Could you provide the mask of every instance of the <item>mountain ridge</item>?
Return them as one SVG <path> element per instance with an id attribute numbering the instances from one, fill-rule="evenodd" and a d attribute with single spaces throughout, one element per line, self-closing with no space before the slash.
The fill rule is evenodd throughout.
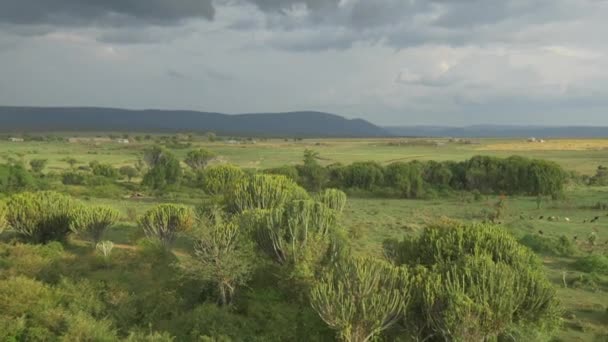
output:
<path id="1" fill-rule="evenodd" d="M 141 110 L 101 107 L 34 107 L 0 106 L 0 131 L 8 132 L 13 131 L 143 131 L 155 132 L 210 131 L 222 134 L 272 136 L 331 137 L 378 137 L 390 135 L 387 131 L 363 119 L 348 119 L 338 115 L 315 111 L 299 111 L 268 113 L 225 114 L 221 113 L 183 110 L 145 109 Z"/>

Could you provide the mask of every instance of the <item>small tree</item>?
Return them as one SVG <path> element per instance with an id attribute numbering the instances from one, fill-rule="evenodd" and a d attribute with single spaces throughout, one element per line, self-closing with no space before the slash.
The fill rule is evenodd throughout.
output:
<path id="1" fill-rule="evenodd" d="M 366 342 L 378 337 L 380 333 L 397 323 L 409 301 L 410 280 L 406 268 L 398 268 L 380 260 L 356 258 L 339 262 L 335 268 L 326 273 L 312 289 L 310 297 L 312 306 L 328 326 L 338 332 L 339 340 L 351 342 Z"/>
<path id="2" fill-rule="evenodd" d="M 47 160 L 45 159 L 34 159 L 29 162 L 31 168 L 33 172 L 37 173 L 41 173 L 46 165 L 47 164 Z"/>
<path id="3" fill-rule="evenodd" d="M 131 166 L 123 166 L 119 169 L 119 173 L 124 177 L 126 177 L 129 182 L 131 182 L 132 178 L 136 177 L 139 173 L 137 169 L 135 167 Z"/>
<path id="4" fill-rule="evenodd" d="M 166 204 L 161 204 L 149 210 L 139 219 L 139 223 L 147 237 L 158 240 L 165 249 L 169 250 L 174 242 L 179 233 L 188 231 L 192 228 L 194 221 L 193 211 L 188 207 L 182 205 Z"/>
<path id="5" fill-rule="evenodd" d="M 74 169 L 75 165 L 80 162 L 74 158 L 65 158 L 64 161 L 69 164 L 71 169 Z"/>
<path id="6" fill-rule="evenodd" d="M 201 220 L 201 225 L 194 235 L 195 241 L 193 262 L 182 264 L 186 272 L 210 282 L 214 284 L 217 289 L 220 305 L 228 305 L 232 302 L 236 288 L 243 285 L 250 279 L 255 261 L 255 255 L 253 251 L 253 244 L 241 230 L 236 222 L 226 221 L 221 212 L 216 207 L 210 216 Z"/>
<path id="7" fill-rule="evenodd" d="M 178 159 L 168 151 L 157 146 L 147 149 L 144 154 L 144 159 L 149 166 L 149 170 L 145 175 L 142 184 L 158 190 L 168 185 L 174 185 L 179 183 L 182 177 L 182 170 Z"/>
<path id="8" fill-rule="evenodd" d="M 112 208 L 103 206 L 97 206 L 95 207 L 82 207 L 74 211 L 72 215 L 71 229 L 75 232 L 84 232 L 89 235 L 95 246 L 102 239 L 104 234 L 108 228 L 117 222 L 119 217 L 119 212 Z"/>
<path id="9" fill-rule="evenodd" d="M 17 232 L 18 235 L 34 243 L 45 243 L 56 240 L 60 241 L 64 240 L 71 231 L 70 229 L 73 213 L 80 205 L 68 196 L 53 192 L 38 192 L 36 193 L 23 193 L 11 196 L 7 203 L 7 220 L 10 227 Z"/>
<path id="10" fill-rule="evenodd" d="M 198 171 L 204 169 L 211 161 L 215 159 L 217 155 L 213 152 L 205 149 L 199 149 L 197 150 L 193 150 L 188 153 L 184 161 L 188 166 L 192 168 L 193 171 Z"/>

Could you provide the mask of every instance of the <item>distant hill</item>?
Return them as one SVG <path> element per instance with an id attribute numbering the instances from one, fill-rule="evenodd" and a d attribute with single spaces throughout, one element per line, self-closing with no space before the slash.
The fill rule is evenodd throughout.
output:
<path id="1" fill-rule="evenodd" d="M 521 137 L 552 138 L 588 138 L 595 137 L 597 138 L 608 137 L 608 127 L 578 126 L 514 126 L 492 125 L 476 125 L 478 126 L 455 127 L 433 126 L 386 127 L 384 127 L 391 135 L 407 137 L 469 137 L 473 138 L 478 137 L 517 138 Z"/>
<path id="2" fill-rule="evenodd" d="M 174 110 L 130 110 L 110 108 L 82 107 L 0 107 L 0 131 L 6 132 L 17 131 L 23 132 L 40 131 L 99 131 L 182 132 L 211 131 L 221 134 L 256 136 L 305 137 L 376 137 L 390 135 L 386 130 L 361 119 L 348 119 L 332 114 L 308 111 L 279 113 L 265 113 L 232 115 L 205 112 Z"/>

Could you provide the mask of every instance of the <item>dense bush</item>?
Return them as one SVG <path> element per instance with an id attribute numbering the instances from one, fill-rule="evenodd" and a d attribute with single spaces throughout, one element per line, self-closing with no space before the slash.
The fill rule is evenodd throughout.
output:
<path id="1" fill-rule="evenodd" d="M 179 160 L 170 152 L 162 148 L 156 146 L 145 150 L 144 159 L 148 165 L 149 169 L 145 175 L 142 182 L 143 185 L 156 189 L 160 189 L 170 185 L 177 185 L 180 183 L 182 176 L 182 171 Z"/>
<path id="2" fill-rule="evenodd" d="M 10 197 L 7 203 L 8 212 L 7 219 L 10 227 L 20 236 L 29 241 L 37 243 L 46 243 L 54 240 L 63 241 L 71 231 L 72 214 L 80 205 L 68 196 L 53 192 L 38 192 L 36 193 L 23 193 L 14 195 Z"/>
<path id="3" fill-rule="evenodd" d="M 290 178 L 295 180 L 302 186 L 310 190 L 318 191 L 324 188 L 331 187 L 342 189 L 360 189 L 373 193 L 386 195 L 393 194 L 407 198 L 433 197 L 438 192 L 453 190 L 463 190 L 488 194 L 519 194 L 539 196 L 546 195 L 559 196 L 563 190 L 568 175 L 557 163 L 514 156 L 505 159 L 485 156 L 477 156 L 462 162 L 447 161 L 443 162 L 429 161 L 396 162 L 385 167 L 375 162 L 357 162 L 349 165 L 333 164 L 323 167 L 317 163 L 315 157 L 305 155 L 304 164 L 296 167 L 297 175 L 293 173 L 293 168 L 289 167 L 272 169 L 266 172 L 286 174 Z"/>
<path id="4" fill-rule="evenodd" d="M 22 191 L 29 189 L 34 186 L 34 180 L 31 174 L 20 164 L 15 164 L 13 165 L 0 165 L 0 192 L 8 192 L 6 193 Z"/>
<path id="5" fill-rule="evenodd" d="M 110 164 L 105 164 L 97 162 L 91 162 L 90 165 L 91 171 L 93 175 L 113 179 L 115 179 L 119 177 L 119 171 L 116 169 Z"/>
<path id="6" fill-rule="evenodd" d="M 86 174 L 82 172 L 72 171 L 66 171 L 68 172 L 64 172 L 61 176 L 62 183 L 65 185 L 84 185 L 86 182 L 87 176 Z"/>
<path id="7" fill-rule="evenodd" d="M 509 234 L 497 227 L 486 225 L 463 225 L 452 221 L 427 227 L 419 237 L 406 239 L 400 243 L 386 243 L 387 255 L 399 265 L 408 265 L 414 274 L 413 301 L 404 324 L 410 333 L 422 339 L 439 340 L 485 340 L 497 337 L 513 329 L 533 326 L 535 331 L 550 331 L 556 327 L 559 320 L 559 308 L 555 292 L 543 273 L 540 261 L 532 252 L 520 244 Z"/>
<path id="8" fill-rule="evenodd" d="M 297 183 L 301 184 L 300 180 L 299 179 L 299 170 L 295 166 L 285 165 L 286 166 L 282 166 L 274 168 L 264 170 L 265 173 L 269 174 L 280 175 L 284 176 L 293 181 Z"/>
<path id="9" fill-rule="evenodd" d="M 176 238 L 179 233 L 189 231 L 192 227 L 194 223 L 194 215 L 192 210 L 188 207 L 181 205 L 165 204 L 161 204 L 147 211 L 143 216 L 139 218 L 138 223 L 148 237 L 156 240 L 166 249 L 170 249 Z"/>
<path id="10" fill-rule="evenodd" d="M 537 235 L 527 234 L 518 241 L 522 244 L 528 247 L 538 253 L 547 254 L 557 256 L 573 256 L 576 252 L 576 246 L 572 241 L 565 236 L 560 236 L 559 238 Z"/>
<path id="11" fill-rule="evenodd" d="M 213 152 L 205 149 L 199 149 L 197 150 L 193 150 L 188 153 L 184 161 L 185 164 L 189 166 L 192 170 L 196 171 L 204 169 L 211 161 L 218 156 Z"/>
<path id="12" fill-rule="evenodd" d="M 119 217 L 119 212 L 112 208 L 103 206 L 87 207 L 83 206 L 72 212 L 71 229 L 76 232 L 83 232 L 89 236 L 90 236 L 95 246 L 102 239 L 105 232 L 109 227 L 116 223 Z"/>
<path id="13" fill-rule="evenodd" d="M 241 212 L 253 209 L 271 209 L 279 207 L 288 202 L 294 199 L 300 199 L 309 197 L 306 191 L 300 187 L 294 182 L 283 176 L 260 174 L 256 174 L 252 176 L 242 178 L 235 183 L 229 190 L 226 197 L 226 204 L 228 209 L 233 212 Z"/>
<path id="14" fill-rule="evenodd" d="M 586 256 L 576 261 L 574 265 L 578 270 L 589 273 L 596 273 L 601 274 L 608 275 L 608 256 L 604 255 L 596 254 Z"/>
<path id="15" fill-rule="evenodd" d="M 317 195 L 317 200 L 325 205 L 330 208 L 340 213 L 343 211 L 346 205 L 347 197 L 345 193 L 339 190 L 335 189 L 327 189 Z"/>
<path id="16" fill-rule="evenodd" d="M 200 181 L 203 191 L 209 194 L 216 195 L 224 194 L 241 179 L 245 177 L 245 172 L 240 168 L 236 166 L 226 164 L 224 165 L 218 165 L 209 167 L 200 173 Z"/>
<path id="17" fill-rule="evenodd" d="M 323 275 L 311 290 L 311 304 L 326 324 L 337 331 L 341 341 L 361 342 L 373 340 L 403 317 L 410 298 L 410 279 L 405 267 L 395 267 L 385 262 L 372 259 L 355 259 L 343 260 Z"/>

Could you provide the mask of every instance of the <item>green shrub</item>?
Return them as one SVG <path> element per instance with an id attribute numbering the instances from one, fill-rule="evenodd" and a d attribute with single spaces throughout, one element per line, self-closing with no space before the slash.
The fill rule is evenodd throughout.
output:
<path id="1" fill-rule="evenodd" d="M 528 247 L 537 253 L 546 254 L 557 256 L 573 256 L 576 252 L 576 246 L 572 241 L 565 236 L 560 236 L 559 238 L 543 236 L 539 235 L 527 234 L 518 241 L 522 244 Z"/>
<path id="2" fill-rule="evenodd" d="M 317 195 L 317 201 L 318 201 L 324 204 L 329 208 L 335 210 L 340 213 L 343 212 L 346 205 L 347 197 L 343 191 L 335 189 L 327 189 Z"/>
<path id="3" fill-rule="evenodd" d="M 85 173 L 81 172 L 71 171 L 66 171 L 68 172 L 64 172 L 61 176 L 63 185 L 84 185 L 86 182 L 87 177 Z"/>
<path id="4" fill-rule="evenodd" d="M 413 270 L 415 282 L 412 307 L 405 322 L 410 331 L 415 332 L 421 337 L 434 335 L 447 340 L 485 340 L 495 338 L 515 329 L 529 327 L 549 333 L 558 326 L 559 318 L 559 305 L 554 289 L 544 275 L 541 262 L 536 255 L 516 241 L 514 237 L 498 227 L 479 224 L 464 225 L 456 222 L 447 221 L 429 226 L 419 237 L 406 239 L 402 243 L 387 243 L 387 255 L 400 264 L 408 265 Z"/>
<path id="5" fill-rule="evenodd" d="M 6 215 L 7 217 L 7 208 L 4 202 L 0 201 L 0 234 L 2 233 L 7 226 L 8 225 Z"/>
<path id="6" fill-rule="evenodd" d="M 29 241 L 36 243 L 46 243 L 54 240 L 63 241 L 71 231 L 70 227 L 72 222 L 72 213 L 81 206 L 68 196 L 53 192 L 38 192 L 36 193 L 23 193 L 15 195 L 9 198 L 7 205 L 8 211 L 7 220 L 11 228 L 21 237 Z"/>
<path id="7" fill-rule="evenodd" d="M 89 235 L 95 245 L 102 239 L 105 232 L 108 228 L 117 222 L 120 215 L 118 211 L 112 208 L 103 206 L 85 207 L 83 206 L 72 212 L 71 229 L 76 232 L 83 232 Z"/>
<path id="8" fill-rule="evenodd" d="M 188 231 L 192 228 L 194 221 L 194 215 L 192 209 L 183 205 L 161 204 L 147 211 L 143 216 L 139 218 L 139 224 L 149 238 L 155 239 L 166 249 L 170 249 L 177 236 L 179 233 Z"/>
<path id="9" fill-rule="evenodd" d="M 393 266 L 385 262 L 371 259 L 360 259 L 356 258 L 339 262 L 334 268 L 324 274 L 311 290 L 311 303 L 313 307 L 328 326 L 337 331 L 341 341 L 365 342 L 377 337 L 380 333 L 397 323 L 404 313 L 409 302 L 410 282 L 406 269 Z"/>
<path id="10" fill-rule="evenodd" d="M 217 165 L 206 168 L 201 174 L 201 181 L 200 181 L 203 191 L 209 194 L 216 195 L 226 194 L 230 188 L 240 180 L 245 177 L 244 171 L 240 168 L 236 166 L 225 164 L 227 165 Z"/>
<path id="11" fill-rule="evenodd" d="M 226 198 L 227 208 L 233 212 L 241 212 L 254 209 L 271 209 L 279 207 L 292 200 L 308 197 L 306 191 L 284 176 L 269 175 L 261 174 L 255 174 L 255 175 L 238 180 L 234 186 L 229 191 Z"/>
<path id="12" fill-rule="evenodd" d="M 581 271 L 589 273 L 594 273 L 608 275 L 608 256 L 604 255 L 596 254 L 586 256 L 577 260 L 574 264 L 575 268 Z"/>
<path id="13" fill-rule="evenodd" d="M 213 152 L 205 149 L 199 149 L 197 150 L 193 150 L 188 153 L 184 161 L 184 163 L 190 167 L 195 171 L 204 169 L 209 163 L 218 156 Z"/>
<path id="14" fill-rule="evenodd" d="M 13 165 L 0 165 L 0 192 L 9 192 L 9 193 L 21 191 L 34 188 L 34 180 L 31 174 L 27 171 L 23 165 L 18 163 Z"/>

